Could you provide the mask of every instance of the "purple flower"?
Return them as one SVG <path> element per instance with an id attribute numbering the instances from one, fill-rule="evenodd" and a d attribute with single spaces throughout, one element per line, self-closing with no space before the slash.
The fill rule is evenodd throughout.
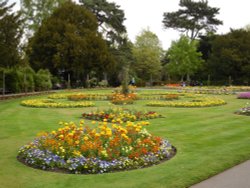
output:
<path id="1" fill-rule="evenodd" d="M 239 99 L 250 99 L 250 92 L 243 92 L 245 93 L 241 93 L 236 97 Z"/>

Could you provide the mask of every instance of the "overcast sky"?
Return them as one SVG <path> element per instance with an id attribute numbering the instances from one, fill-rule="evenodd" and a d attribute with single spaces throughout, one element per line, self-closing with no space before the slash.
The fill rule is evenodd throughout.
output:
<path id="1" fill-rule="evenodd" d="M 163 29 L 162 19 L 163 21 L 163 12 L 171 12 L 175 11 L 179 9 L 179 0 L 107 0 L 110 2 L 114 2 L 122 7 L 119 7 L 124 10 L 126 19 L 125 23 L 130 40 L 135 41 L 135 37 L 140 33 L 142 29 L 148 28 L 157 35 L 162 43 L 164 49 L 167 49 L 170 45 L 172 40 L 178 39 L 180 33 L 174 30 L 170 29 Z M 216 17 L 223 21 L 223 25 L 218 27 L 217 33 L 222 34 L 227 33 L 231 28 L 236 29 L 244 27 L 248 24 L 250 24 L 250 0 L 208 0 L 209 6 L 214 7 L 220 8 L 220 14 Z M 19 2 L 19 0 L 9 0 L 9 2 Z"/>

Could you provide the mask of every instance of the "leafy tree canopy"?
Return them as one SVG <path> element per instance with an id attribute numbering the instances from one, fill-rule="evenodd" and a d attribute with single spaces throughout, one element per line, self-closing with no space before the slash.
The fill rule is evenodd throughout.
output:
<path id="1" fill-rule="evenodd" d="M 163 54 L 163 50 L 160 42 L 158 38 L 155 34 L 148 30 L 143 30 L 140 35 L 136 36 L 136 41 L 133 48 L 133 54 L 135 58 L 135 63 L 131 65 L 134 66 L 134 69 L 138 77 L 146 81 L 152 80 L 153 78 L 157 80 L 159 78 L 161 69 L 161 59 Z"/>
<path id="2" fill-rule="evenodd" d="M 20 18 L 20 14 L 18 13 L 14 13 L 13 14 L 12 9 L 15 4 L 9 5 L 8 7 L 7 2 L 7 0 L 3 1 L 0 1 L 0 59 L 1 59 L 0 63 L 0 67 L 11 67 L 19 63 L 20 58 L 19 56 L 18 49 L 22 33 L 22 29 L 20 27 L 22 21 Z"/>
<path id="3" fill-rule="evenodd" d="M 20 2 L 22 15 L 24 19 L 25 20 L 24 25 L 26 31 L 26 35 L 29 37 L 33 35 L 38 29 L 41 25 L 43 20 L 44 20 L 50 16 L 56 8 L 60 7 L 58 6 L 69 0 L 21 0 Z"/>
<path id="4" fill-rule="evenodd" d="M 216 30 L 216 26 L 221 25 L 222 23 L 223 22 L 215 18 L 216 15 L 219 14 L 219 8 L 214 8 L 209 6 L 207 0 L 203 0 L 196 2 L 192 0 L 180 0 L 179 6 L 182 8 L 177 11 L 168 13 L 166 11 L 163 16 L 163 23 L 166 29 L 167 28 L 172 28 L 184 33 L 191 39 L 195 39 L 202 31 L 211 32 L 215 32 Z"/>
<path id="5" fill-rule="evenodd" d="M 124 11 L 119 8 L 121 7 L 112 2 L 108 2 L 105 0 L 80 0 L 80 4 L 81 3 L 95 15 L 96 15 L 98 21 L 99 31 L 103 34 L 104 38 L 108 41 L 110 45 L 116 44 L 120 44 L 122 43 L 124 38 L 124 34 L 126 33 L 126 28 L 123 24 L 123 23 L 125 19 Z"/>
<path id="6" fill-rule="evenodd" d="M 235 83 L 250 83 L 250 32 L 243 29 L 239 29 L 237 30 L 231 30 L 228 34 L 216 36 L 212 43 L 212 47 L 211 54 L 208 60 L 208 69 L 210 74 L 213 79 L 222 80 L 227 80 L 230 75 Z"/>
<path id="7" fill-rule="evenodd" d="M 167 66 L 168 73 L 174 75 L 178 75 L 182 77 L 187 76 L 187 81 L 190 81 L 190 76 L 197 72 L 202 65 L 203 60 L 201 58 L 202 54 L 199 52 L 197 52 L 197 41 L 193 40 L 192 42 L 188 37 L 182 36 L 178 41 L 174 41 L 171 46 L 168 52 L 168 56 L 169 62 L 166 66 Z"/>
<path id="8" fill-rule="evenodd" d="M 42 68 L 48 68 L 53 74 L 57 74 L 59 70 L 74 73 L 75 79 L 79 79 L 85 77 L 91 70 L 100 71 L 109 70 L 112 61 L 105 42 L 97 31 L 97 21 L 94 15 L 82 6 L 75 4 L 71 2 L 67 2 L 58 8 L 42 25 L 32 39 L 29 48 L 29 54 L 31 65 L 37 69 Z"/>

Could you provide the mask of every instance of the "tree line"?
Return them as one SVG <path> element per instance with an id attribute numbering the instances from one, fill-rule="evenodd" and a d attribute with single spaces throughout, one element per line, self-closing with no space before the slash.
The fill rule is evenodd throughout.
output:
<path id="1" fill-rule="evenodd" d="M 232 30 L 228 34 L 219 35 L 215 34 L 218 25 L 223 23 L 215 17 L 219 14 L 219 8 L 210 7 L 207 1 L 180 0 L 180 9 L 175 12 L 164 12 L 162 23 L 166 29 L 175 29 L 181 32 L 180 39 L 173 42 L 168 50 L 164 51 L 156 34 L 147 29 L 143 29 L 133 44 L 128 38 L 126 29 L 124 25 L 125 15 L 119 5 L 103 0 L 80 0 L 79 5 L 69 0 L 49 0 L 45 1 L 27 0 L 21 0 L 21 11 L 13 11 L 14 4 L 9 5 L 7 0 L 0 0 L 0 76 L 0 88 L 15 92 L 30 91 L 48 89 L 52 87 L 89 87 L 110 85 L 117 86 L 134 78 L 137 85 L 169 83 L 184 81 L 188 83 L 197 80 L 206 84 L 249 84 L 250 74 L 249 52 L 250 48 L 250 29 L 242 29 Z"/>

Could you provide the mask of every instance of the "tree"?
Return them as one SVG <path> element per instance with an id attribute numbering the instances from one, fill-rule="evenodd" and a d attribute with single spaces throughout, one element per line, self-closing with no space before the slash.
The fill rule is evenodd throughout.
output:
<path id="1" fill-rule="evenodd" d="M 166 29 L 167 28 L 172 28 L 177 30 L 183 33 L 186 33 L 186 36 L 189 36 L 190 39 L 193 40 L 200 34 L 205 30 L 207 32 L 215 32 L 216 30 L 216 26 L 222 24 L 222 21 L 219 20 L 214 17 L 218 14 L 219 14 L 219 8 L 215 8 L 208 6 L 208 1 L 203 0 L 196 2 L 192 0 L 180 0 L 179 6 L 182 8 L 177 11 L 168 13 L 166 11 L 163 15 L 163 23 Z"/>
<path id="2" fill-rule="evenodd" d="M 69 0 L 39 0 L 41 1 L 35 0 L 21 0 L 20 3 L 21 7 L 21 11 L 24 19 L 25 20 L 24 25 L 26 32 L 27 37 L 31 37 L 38 29 L 41 25 L 43 20 L 44 20 L 50 16 L 56 8 L 60 7 L 58 6 L 64 3 Z"/>
<path id="3" fill-rule="evenodd" d="M 187 76 L 187 81 L 190 82 L 190 76 L 194 74 L 202 65 L 203 60 L 201 58 L 202 54 L 199 52 L 197 52 L 197 41 L 193 40 L 191 40 L 188 38 L 184 36 L 182 36 L 178 41 L 174 41 L 171 46 L 168 52 L 169 63 L 166 65 L 167 67 L 168 72 L 173 75 L 177 75 L 181 76 L 181 80 L 183 81 L 184 76 Z"/>
<path id="4" fill-rule="evenodd" d="M 100 72 L 109 71 L 112 61 L 105 42 L 97 31 L 97 21 L 94 15 L 82 6 L 75 4 L 71 2 L 67 2 L 61 6 L 46 20 L 35 34 L 31 41 L 29 49 L 29 56 L 31 65 L 37 70 L 41 68 L 49 69 L 54 75 L 58 74 L 60 72 L 66 74 L 71 74 L 71 79 L 84 81 L 86 80 L 90 71 Z"/>
<path id="5" fill-rule="evenodd" d="M 135 58 L 135 63 L 131 65 L 133 66 L 136 73 L 139 78 L 144 80 L 145 81 L 150 81 L 152 85 L 153 79 L 157 79 L 156 80 L 160 78 L 161 64 L 161 59 L 163 54 L 163 50 L 161 46 L 161 44 L 158 38 L 155 34 L 148 30 L 143 30 L 140 35 L 136 36 L 136 41 L 133 48 L 133 54 Z"/>
<path id="6" fill-rule="evenodd" d="M 20 58 L 18 50 L 21 36 L 22 34 L 22 30 L 20 27 L 21 22 L 22 24 L 22 20 L 20 18 L 20 14 L 18 13 L 14 13 L 13 14 L 12 9 L 15 4 L 11 4 L 9 7 L 7 4 L 8 1 L 0 1 L 0 59 L 1 59 L 0 63 L 0 67 L 5 67 L 3 68 L 11 67 L 15 65 L 20 63 Z"/>
<path id="7" fill-rule="evenodd" d="M 121 7 L 112 2 L 108 2 L 105 0 L 80 0 L 80 3 L 82 3 L 84 7 L 85 7 L 91 11 L 94 15 L 96 15 L 98 22 L 99 30 L 103 35 L 106 40 L 107 40 L 109 45 L 113 45 L 117 44 L 120 45 L 124 40 L 124 35 L 126 32 L 126 28 L 123 24 L 123 23 L 125 19 L 124 15 L 124 11 L 119 8 Z"/>
<path id="8" fill-rule="evenodd" d="M 207 62 L 208 71 L 213 79 L 223 84 L 228 81 L 229 77 L 234 80 L 233 84 L 249 84 L 250 82 L 250 32 L 243 29 L 236 30 L 231 30 L 228 34 L 222 35 L 217 35 L 212 42 L 212 48 L 211 53 Z"/>

